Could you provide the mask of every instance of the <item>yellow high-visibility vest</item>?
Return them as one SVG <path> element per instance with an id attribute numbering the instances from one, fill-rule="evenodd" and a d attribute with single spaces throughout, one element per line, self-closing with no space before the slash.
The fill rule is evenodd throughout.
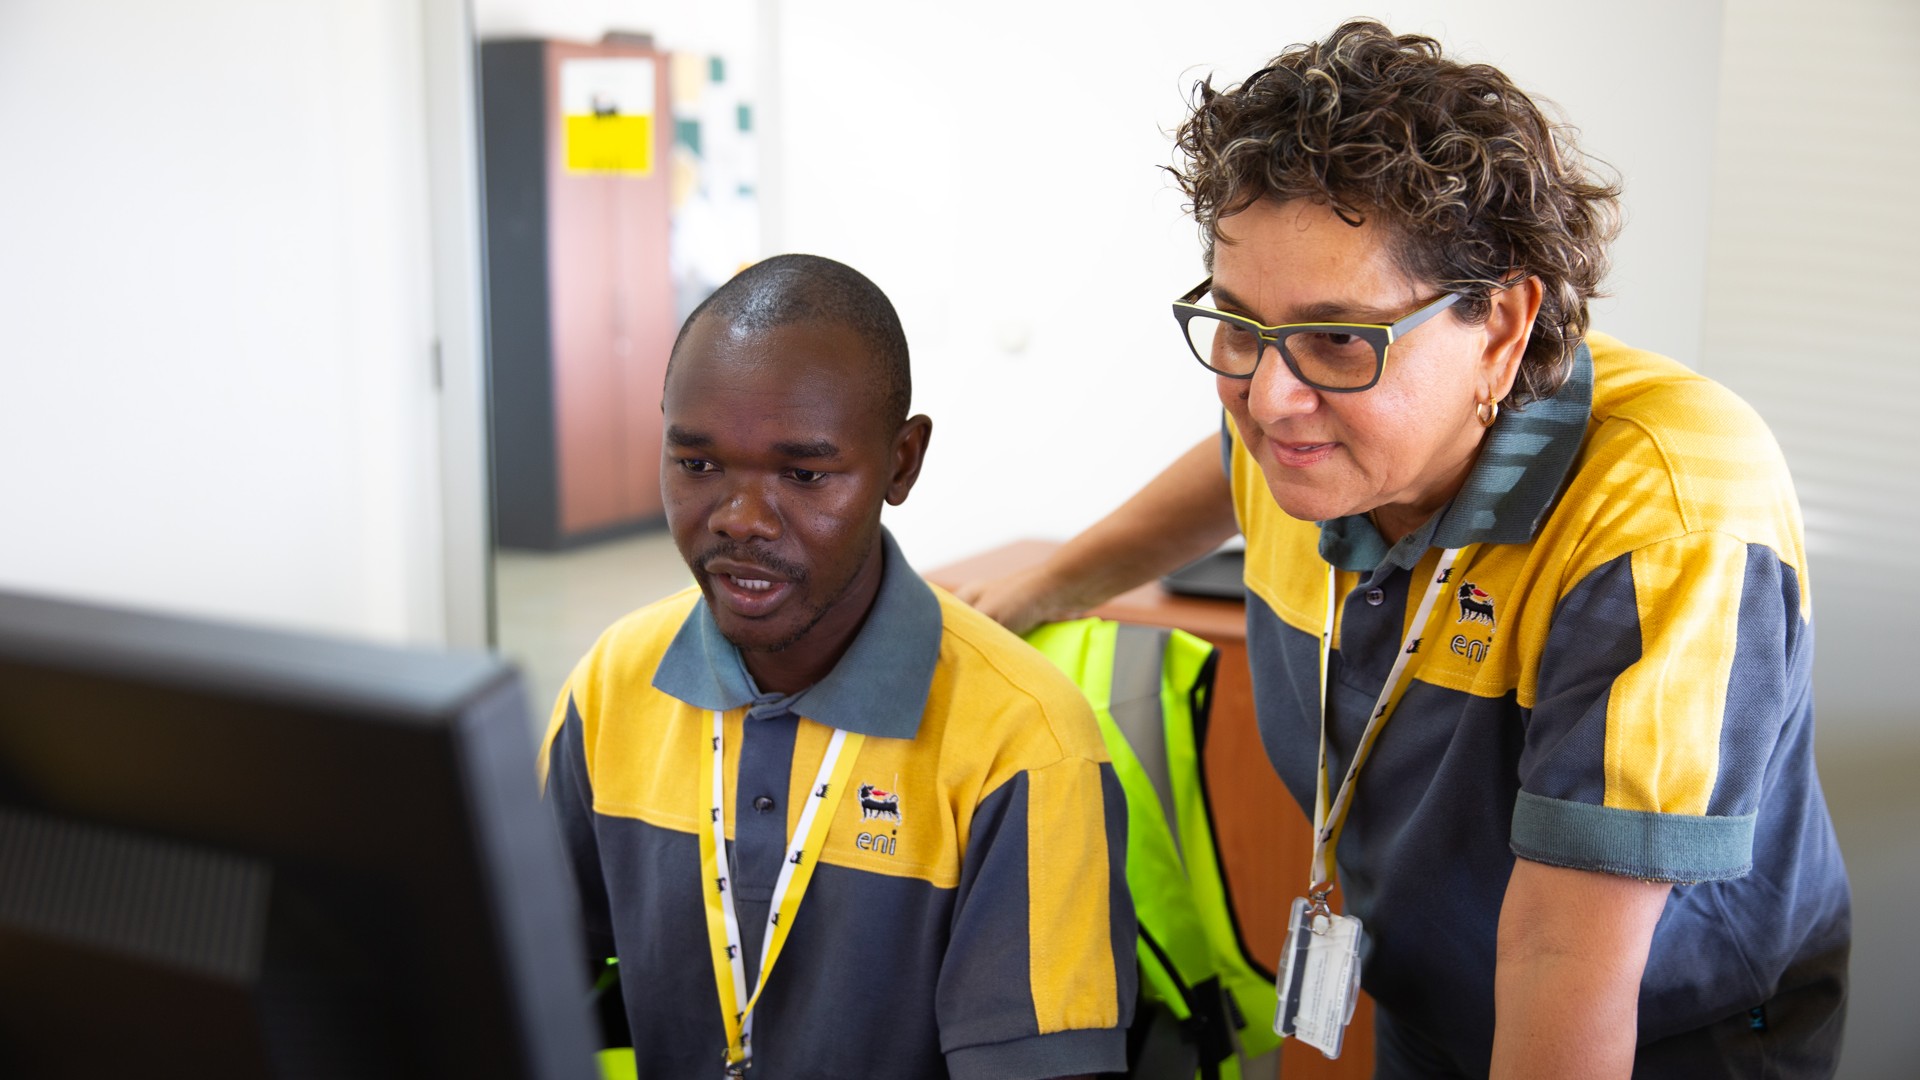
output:
<path id="1" fill-rule="evenodd" d="M 1038 626 L 1026 638 L 1077 683 L 1093 707 L 1128 806 L 1127 879 L 1140 926 L 1137 944 L 1142 996 L 1164 1009 L 1190 1047 L 1198 1077 L 1238 1080 L 1243 1061 L 1273 1051 L 1281 1041 L 1270 1025 L 1278 1003 L 1274 979 L 1249 955 L 1240 936 L 1214 840 L 1200 764 L 1217 654 L 1210 644 L 1186 632 L 1091 618 Z M 1152 1074 L 1169 1075 L 1161 1063 Z M 1136 1075 L 1148 1075 L 1135 1061 Z"/>

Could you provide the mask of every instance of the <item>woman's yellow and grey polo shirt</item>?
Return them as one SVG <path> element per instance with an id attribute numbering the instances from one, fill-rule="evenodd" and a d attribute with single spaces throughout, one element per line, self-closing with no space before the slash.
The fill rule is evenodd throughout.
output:
<path id="1" fill-rule="evenodd" d="M 1310 814 L 1316 787 L 1319 657 L 1329 562 L 1336 567 L 1339 602 L 1327 697 L 1330 777 L 1342 777 L 1442 548 L 1464 549 L 1412 658 L 1413 680 L 1362 769 L 1336 857 L 1347 910 L 1364 919 L 1363 983 L 1376 1001 L 1385 1074 L 1486 1075 L 1491 1057 L 1496 926 L 1514 858 L 1676 884 L 1654 936 L 1640 996 L 1637 1077 L 1827 1076 L 1837 1053 L 1850 929 L 1848 885 L 1814 766 L 1810 602 L 1799 510 L 1783 456 L 1760 419 L 1730 392 L 1675 363 L 1594 333 L 1559 394 L 1498 418 L 1461 492 L 1420 530 L 1390 548 L 1364 515 L 1314 524 L 1287 518 L 1233 430 L 1226 449 L 1236 510 L 1245 535 L 1249 646 L 1261 735 L 1286 785 Z"/>
<path id="2" fill-rule="evenodd" d="M 753 1075 L 775 1080 L 821 1077 L 1047 1077 L 1122 1070 L 1135 989 L 1134 920 L 1124 881 L 1125 805 L 1085 698 L 1044 657 L 977 612 L 921 580 L 885 534 L 883 581 L 873 609 L 844 657 L 825 679 L 795 696 L 759 695 L 695 589 L 640 610 L 613 625 L 575 669 L 558 704 L 548 741 L 547 790 L 571 854 L 589 932 L 612 936 L 640 1077 L 717 1076 L 726 1046 L 703 912 L 697 777 L 711 757 L 701 729 L 710 709 L 725 713 L 726 834 L 750 986 L 755 978 L 767 911 L 788 838 L 830 737 L 830 726 L 867 735 L 850 780 L 871 792 L 838 803 L 825 852 L 755 1013 Z"/>

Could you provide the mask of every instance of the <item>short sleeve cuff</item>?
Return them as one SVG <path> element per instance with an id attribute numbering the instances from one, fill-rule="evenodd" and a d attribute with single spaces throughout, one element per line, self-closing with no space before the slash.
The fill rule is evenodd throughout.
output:
<path id="1" fill-rule="evenodd" d="M 952 1049 L 945 1056 L 953 1080 L 1031 1080 L 1088 1074 L 1124 1072 L 1127 1068 L 1125 1033 L 1118 1029 L 1064 1031 L 998 1043 Z"/>
<path id="2" fill-rule="evenodd" d="M 1517 856 L 1545 864 L 1663 882 L 1682 883 L 1739 878 L 1751 870 L 1755 816 L 1687 816 L 1628 810 L 1548 798 L 1522 791 L 1517 799 L 1512 822 L 1511 848 Z"/>

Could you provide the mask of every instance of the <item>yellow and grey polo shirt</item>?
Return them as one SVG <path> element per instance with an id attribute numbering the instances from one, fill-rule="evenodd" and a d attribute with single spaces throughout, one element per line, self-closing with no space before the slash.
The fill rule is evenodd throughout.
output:
<path id="1" fill-rule="evenodd" d="M 862 792 L 839 802 L 821 862 L 755 1013 L 753 1074 L 771 1080 L 816 1077 L 1047 1077 L 1122 1070 L 1135 988 L 1134 919 L 1124 880 L 1125 804 L 1085 697 L 1041 655 L 979 613 L 922 581 L 886 535 L 883 580 L 873 609 L 843 658 L 825 679 L 794 696 L 760 695 L 693 588 L 636 612 L 613 625 L 575 669 L 557 705 L 546 751 L 547 792 L 571 854 L 589 932 L 612 937 L 641 1077 L 717 1076 L 726 1046 L 702 906 L 697 775 L 710 759 L 701 729 L 710 709 L 725 713 L 726 833 L 750 986 L 756 978 L 767 910 L 788 839 L 834 727 L 867 735 L 850 779 Z"/>
<path id="2" fill-rule="evenodd" d="M 1462 491 L 1420 530 L 1390 548 L 1364 515 L 1313 524 L 1286 517 L 1230 424 L 1226 452 L 1237 515 L 1246 537 L 1249 647 L 1261 734 L 1283 780 L 1310 814 L 1316 783 L 1319 641 L 1326 608 L 1326 564 L 1337 567 L 1338 613 L 1328 686 L 1329 775 L 1343 774 L 1442 548 L 1464 549 L 1413 659 L 1413 680 L 1363 768 L 1336 858 L 1346 907 L 1367 925 L 1363 980 L 1397 1037 L 1439 1068 L 1484 1075 L 1490 1065 L 1496 925 L 1514 857 L 1677 884 L 1657 929 L 1641 988 L 1638 1076 L 1827 1075 L 1837 1048 L 1849 933 L 1848 887 L 1813 763 L 1810 600 L 1799 510 L 1782 454 L 1759 418 L 1733 394 L 1674 362 L 1594 333 L 1558 395 L 1500 415 Z"/>

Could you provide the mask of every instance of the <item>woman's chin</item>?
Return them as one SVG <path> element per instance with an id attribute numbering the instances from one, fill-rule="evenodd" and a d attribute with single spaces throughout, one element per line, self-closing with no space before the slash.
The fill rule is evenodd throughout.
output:
<path id="1" fill-rule="evenodd" d="M 1297 484 L 1277 484 L 1269 481 L 1268 487 L 1276 502 L 1287 515 L 1298 520 L 1313 522 L 1328 521 L 1347 516 L 1364 513 L 1368 507 L 1361 501 L 1349 495 L 1323 490 L 1313 486 Z"/>

